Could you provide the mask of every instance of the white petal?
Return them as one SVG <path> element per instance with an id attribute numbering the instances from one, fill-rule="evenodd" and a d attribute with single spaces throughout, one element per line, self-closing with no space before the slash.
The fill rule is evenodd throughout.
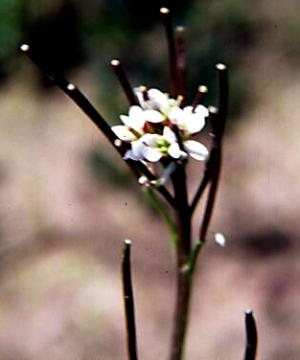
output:
<path id="1" fill-rule="evenodd" d="M 120 115 L 120 119 L 123 123 L 125 125 L 128 127 L 130 123 L 130 121 L 129 116 L 125 115 Z"/>
<path id="2" fill-rule="evenodd" d="M 162 138 L 162 136 L 157 134 L 145 134 L 138 140 L 142 143 L 146 146 L 146 145 L 150 147 L 155 147 L 157 146 L 157 142 Z"/>
<path id="3" fill-rule="evenodd" d="M 184 115 L 184 114 L 182 109 L 178 107 L 175 107 L 171 109 L 168 114 L 168 118 L 170 119 L 172 123 L 177 124 L 179 125 L 180 121 Z"/>
<path id="4" fill-rule="evenodd" d="M 188 140 L 184 142 L 184 146 L 186 150 L 189 154 L 192 157 L 197 160 L 205 160 L 207 157 L 209 153 L 206 147 L 202 144 L 196 141 L 192 140 Z"/>
<path id="5" fill-rule="evenodd" d="M 129 124 L 125 124 L 128 126 L 138 131 L 142 129 L 145 123 L 145 119 L 144 112 L 141 107 L 134 105 L 136 106 L 131 106 L 129 110 Z"/>
<path id="6" fill-rule="evenodd" d="M 160 160 L 163 155 L 160 151 L 156 148 L 145 146 L 143 150 L 143 155 L 145 159 L 151 162 L 156 162 Z"/>
<path id="7" fill-rule="evenodd" d="M 132 141 L 136 139 L 136 136 L 126 127 L 128 126 L 116 125 L 118 126 L 114 126 L 111 128 L 114 133 L 115 133 L 118 138 L 124 141 Z"/>
<path id="8" fill-rule="evenodd" d="M 129 108 L 129 117 L 141 117 L 143 114 L 143 110 L 140 106 L 134 105 Z"/>
<path id="9" fill-rule="evenodd" d="M 145 110 L 144 113 L 144 119 L 152 123 L 159 123 L 163 121 L 164 121 L 165 117 L 158 111 L 154 110 Z"/>
<path id="10" fill-rule="evenodd" d="M 173 143 L 171 144 L 168 149 L 168 152 L 170 156 L 176 159 L 179 159 L 181 157 L 182 153 L 178 144 L 178 143 L 173 142 L 175 143 Z"/>
<path id="11" fill-rule="evenodd" d="M 145 147 L 146 147 L 141 140 L 143 138 L 139 138 L 141 139 L 132 142 L 131 145 L 132 156 L 139 160 L 143 159 L 143 152 Z"/>
<path id="12" fill-rule="evenodd" d="M 132 150 L 127 150 L 124 155 L 123 158 L 124 160 L 128 160 L 128 159 L 137 161 L 142 159 L 141 157 L 137 157 Z"/>
<path id="13" fill-rule="evenodd" d="M 163 93 L 157 89 L 149 89 L 148 91 L 148 95 L 153 107 L 156 107 L 160 109 L 167 109 L 169 106 L 169 101 L 168 96 Z"/>
<path id="14" fill-rule="evenodd" d="M 205 118 L 202 116 L 198 114 L 194 113 L 188 117 L 187 118 L 185 123 L 186 129 L 189 134 L 193 134 L 199 132 L 204 128 L 205 124 Z"/>
<path id="15" fill-rule="evenodd" d="M 172 144 L 173 143 L 176 141 L 176 137 L 173 131 L 167 126 L 165 126 L 163 130 L 163 136 L 168 142 Z"/>
<path id="16" fill-rule="evenodd" d="M 195 109 L 195 113 L 196 113 L 204 117 L 208 117 L 209 116 L 209 112 L 207 108 L 206 107 L 202 105 L 198 105 Z"/>
<path id="17" fill-rule="evenodd" d="M 202 130 L 205 125 L 205 116 L 203 116 L 201 112 L 197 113 L 196 112 L 192 113 L 192 106 L 188 106 L 183 109 L 184 115 L 184 119 L 182 123 L 183 126 L 189 134 L 193 134 L 198 132 Z"/>
<path id="18" fill-rule="evenodd" d="M 187 106 L 183 108 L 183 111 L 185 115 L 189 115 L 193 113 L 192 112 L 193 107 L 191 106 Z"/>

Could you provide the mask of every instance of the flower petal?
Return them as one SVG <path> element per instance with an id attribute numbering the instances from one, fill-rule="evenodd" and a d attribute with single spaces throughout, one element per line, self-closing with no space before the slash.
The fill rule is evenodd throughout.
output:
<path id="1" fill-rule="evenodd" d="M 126 125 L 134 129 L 135 130 L 140 131 L 143 127 L 145 123 L 145 118 L 143 109 L 141 107 L 134 105 L 135 106 L 131 106 L 129 110 L 129 123 L 127 124 Z"/>
<path id="2" fill-rule="evenodd" d="M 185 124 L 186 125 L 186 129 L 189 134 L 194 134 L 201 131 L 204 128 L 205 124 L 205 120 L 202 116 L 195 113 L 194 114 L 187 117 Z"/>
<path id="3" fill-rule="evenodd" d="M 195 113 L 197 112 L 192 112 L 192 106 L 188 106 L 183 109 L 184 117 L 184 123 L 182 124 L 187 132 L 189 133 L 187 134 L 193 134 L 198 132 L 202 130 L 205 125 L 205 116 L 203 116 L 203 112 Z"/>
<path id="4" fill-rule="evenodd" d="M 127 126 L 119 125 L 115 126 L 112 126 L 112 130 L 116 135 L 118 138 L 124 141 L 131 141 L 136 140 L 136 136 L 129 130 Z"/>
<path id="5" fill-rule="evenodd" d="M 152 123 L 159 123 L 163 121 L 164 121 L 165 117 L 158 111 L 156 110 L 145 110 L 144 113 L 144 119 Z"/>
<path id="6" fill-rule="evenodd" d="M 167 109 L 169 106 L 169 101 L 168 96 L 157 89 L 152 88 L 154 89 L 148 89 L 148 96 L 153 106 L 161 110 L 162 109 Z"/>
<path id="7" fill-rule="evenodd" d="M 136 161 L 143 159 L 141 158 L 136 156 L 132 150 L 127 150 L 124 155 L 123 158 L 124 160 L 128 160 L 128 159 Z"/>
<path id="8" fill-rule="evenodd" d="M 184 118 L 184 113 L 182 109 L 178 107 L 173 107 L 168 113 L 168 117 L 171 122 L 178 125 L 181 123 Z"/>
<path id="9" fill-rule="evenodd" d="M 156 148 L 145 146 L 143 150 L 143 155 L 145 159 L 151 162 L 156 162 L 160 160 L 163 155 L 160 151 Z"/>
<path id="10" fill-rule="evenodd" d="M 143 154 L 144 148 L 147 146 L 140 140 L 143 138 L 139 138 L 141 139 L 132 142 L 131 145 L 131 150 L 134 157 L 139 160 L 143 159 Z"/>
<path id="11" fill-rule="evenodd" d="M 176 137 L 173 131 L 167 126 L 165 126 L 163 130 L 163 136 L 167 141 L 168 142 L 171 144 L 175 142 L 176 141 Z"/>
<path id="12" fill-rule="evenodd" d="M 157 134 L 144 134 L 139 140 L 140 142 L 146 146 L 155 147 L 157 146 L 157 143 L 162 136 Z"/>
<path id="13" fill-rule="evenodd" d="M 191 157 L 192 157 L 197 160 L 205 160 L 207 157 L 209 153 L 207 149 L 204 145 L 199 142 L 192 140 L 188 140 L 184 142 L 184 147 Z"/>
<path id="14" fill-rule="evenodd" d="M 181 151 L 179 146 L 178 143 L 175 142 L 171 144 L 168 149 L 168 154 L 172 157 L 176 159 L 179 159 L 182 155 L 182 151 Z"/>
<path id="15" fill-rule="evenodd" d="M 209 116 L 209 112 L 207 108 L 203 105 L 198 105 L 195 109 L 195 113 L 196 113 L 204 117 L 208 117 Z"/>

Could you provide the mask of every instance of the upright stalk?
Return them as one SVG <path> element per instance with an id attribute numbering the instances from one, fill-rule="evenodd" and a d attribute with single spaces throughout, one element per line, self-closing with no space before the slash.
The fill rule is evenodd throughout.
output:
<path id="1" fill-rule="evenodd" d="M 178 233 L 178 237 L 176 249 L 176 300 L 174 312 L 172 336 L 171 343 L 170 360 L 179 360 L 182 358 L 184 347 L 187 328 L 191 294 L 191 277 L 187 270 L 187 265 L 191 250 L 191 213 L 189 209 L 185 168 L 185 164 L 179 164 L 172 177 L 176 205 L 175 210 L 176 222 Z"/>
<path id="2" fill-rule="evenodd" d="M 181 271 L 177 267 L 177 281 L 176 300 L 174 317 L 173 322 L 173 329 L 171 347 L 170 360 L 179 360 L 182 358 L 184 349 L 185 341 L 187 330 L 189 310 L 190 306 L 191 294 L 191 278 L 188 274 Z"/>

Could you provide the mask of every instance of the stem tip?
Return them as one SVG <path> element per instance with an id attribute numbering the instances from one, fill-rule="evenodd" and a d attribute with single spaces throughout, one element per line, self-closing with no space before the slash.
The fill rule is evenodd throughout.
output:
<path id="1" fill-rule="evenodd" d="M 129 239 L 125 239 L 124 242 L 125 245 L 130 246 L 132 243 L 133 242 Z"/>
<path id="2" fill-rule="evenodd" d="M 227 69 L 226 65 L 222 63 L 217 63 L 219 64 L 215 64 L 217 65 L 215 66 L 218 71 L 225 71 Z"/>
<path id="3" fill-rule="evenodd" d="M 203 85 L 200 85 L 198 88 L 198 92 L 204 94 L 208 92 L 208 90 L 207 86 Z"/>
<path id="4" fill-rule="evenodd" d="M 217 114 L 218 112 L 218 111 L 217 107 L 211 106 L 210 107 L 209 105 L 208 110 L 210 114 Z"/>
<path id="5" fill-rule="evenodd" d="M 163 8 L 160 8 L 160 13 L 164 15 L 171 13 L 169 12 L 171 11 L 167 8 L 165 7 L 161 7 Z"/>
<path id="6" fill-rule="evenodd" d="M 67 86 L 67 88 L 69 91 L 73 91 L 77 88 L 76 87 L 73 83 L 69 83 Z"/>
<path id="7" fill-rule="evenodd" d="M 30 46 L 27 44 L 23 44 L 20 46 L 20 50 L 23 52 L 28 52 L 30 50 Z"/>
<path id="8" fill-rule="evenodd" d="M 183 26 L 176 26 L 175 30 L 177 34 L 183 34 L 185 31 L 185 27 Z"/>
<path id="9" fill-rule="evenodd" d="M 114 59 L 111 61 L 111 65 L 115 67 L 115 66 L 119 66 L 120 65 L 120 61 L 116 59 Z"/>
<path id="10" fill-rule="evenodd" d="M 117 147 L 121 147 L 122 145 L 122 141 L 120 139 L 116 139 L 114 142 L 114 145 Z"/>

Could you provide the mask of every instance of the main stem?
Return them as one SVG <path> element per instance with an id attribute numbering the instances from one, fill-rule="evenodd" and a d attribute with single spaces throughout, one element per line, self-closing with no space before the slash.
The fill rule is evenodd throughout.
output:
<path id="1" fill-rule="evenodd" d="M 191 250 L 191 214 L 188 203 L 185 169 L 185 165 L 178 165 L 178 166 L 172 177 L 174 187 L 176 206 L 176 218 L 178 234 L 178 240 L 176 246 L 176 300 L 174 312 L 172 337 L 171 342 L 170 360 L 182 360 L 187 328 L 191 294 L 191 276 L 187 269 L 187 265 Z"/>
<path id="2" fill-rule="evenodd" d="M 177 268 L 177 281 L 176 300 L 174 318 L 173 323 L 173 327 L 172 340 L 171 347 L 170 360 L 181 360 L 183 355 L 184 348 L 187 329 L 189 312 L 191 295 L 191 277 L 181 271 Z"/>

